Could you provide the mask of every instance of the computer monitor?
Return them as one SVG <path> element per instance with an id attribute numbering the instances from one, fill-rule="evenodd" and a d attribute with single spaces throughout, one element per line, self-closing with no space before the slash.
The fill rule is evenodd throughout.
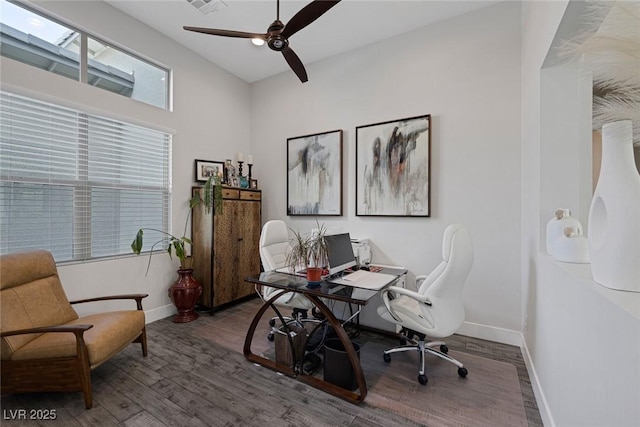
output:
<path id="1" fill-rule="evenodd" d="M 343 233 L 341 234 L 330 235 L 324 236 L 328 246 L 329 264 L 329 275 L 333 275 L 346 269 L 356 266 L 356 262 L 349 233 Z"/>

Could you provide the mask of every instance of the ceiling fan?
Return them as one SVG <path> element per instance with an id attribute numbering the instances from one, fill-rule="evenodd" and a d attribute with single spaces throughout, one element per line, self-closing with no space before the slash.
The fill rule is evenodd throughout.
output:
<path id="1" fill-rule="evenodd" d="M 276 19 L 268 28 L 266 33 L 253 33 L 237 31 L 206 28 L 183 26 L 184 30 L 219 36 L 242 38 L 247 38 L 251 39 L 255 38 L 265 40 L 270 49 L 276 51 L 280 51 L 291 68 L 298 77 L 304 84 L 308 79 L 307 74 L 303 64 L 297 55 L 289 46 L 289 38 L 300 30 L 312 23 L 340 1 L 341 0 L 315 0 L 308 4 L 294 15 L 285 26 L 279 19 L 279 6 L 280 0 L 277 0 L 277 13 Z"/>

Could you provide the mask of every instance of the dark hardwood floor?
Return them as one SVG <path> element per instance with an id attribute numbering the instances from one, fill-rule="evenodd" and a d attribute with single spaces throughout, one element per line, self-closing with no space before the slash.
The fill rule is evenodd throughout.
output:
<path id="1" fill-rule="evenodd" d="M 268 369 L 251 364 L 242 355 L 244 334 L 261 301 L 257 298 L 217 311 L 214 316 L 204 315 L 189 324 L 175 324 L 166 318 L 148 325 L 149 356 L 143 359 L 139 346 L 132 345 L 93 371 L 94 408 L 85 410 L 81 393 L 38 393 L 2 396 L 2 425 L 13 426 L 50 425 L 73 426 L 319 426 L 362 426 L 521 425 L 538 426 L 542 424 L 520 348 L 457 335 L 449 338 L 447 344 L 453 353 L 472 361 L 469 378 L 459 379 L 454 368 L 444 362 L 442 377 L 436 361 L 428 360 L 430 382 L 425 387 L 417 383 L 417 355 L 396 356 L 390 364 L 381 363 L 380 349 L 398 344 L 395 338 L 362 330 L 355 340 L 362 344 L 361 358 L 370 392 L 363 405 L 353 405 Z M 500 375 L 510 369 L 515 371 L 513 382 L 501 391 L 490 380 L 478 385 L 480 375 Z M 259 327 L 265 331 L 264 336 L 254 338 L 253 353 L 273 352 L 273 344 L 266 339 L 268 325 L 266 316 Z M 515 396 L 524 408 L 520 411 L 500 410 L 500 399 L 517 389 L 522 396 Z M 55 411 L 55 420 L 41 419 L 46 412 Z M 482 364 L 492 365 L 482 374 Z M 39 419 L 27 419 L 32 415 Z"/>

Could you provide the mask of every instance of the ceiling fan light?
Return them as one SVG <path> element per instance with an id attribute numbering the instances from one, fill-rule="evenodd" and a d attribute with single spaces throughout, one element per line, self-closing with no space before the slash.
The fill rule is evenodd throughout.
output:
<path id="1" fill-rule="evenodd" d="M 252 44 L 256 46 L 263 46 L 265 43 L 266 42 L 262 39 L 258 38 L 252 38 L 251 41 Z"/>

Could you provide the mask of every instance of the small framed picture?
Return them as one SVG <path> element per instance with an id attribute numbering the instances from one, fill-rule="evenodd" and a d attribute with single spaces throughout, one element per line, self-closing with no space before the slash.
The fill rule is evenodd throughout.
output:
<path id="1" fill-rule="evenodd" d="M 258 180 L 256 179 L 251 179 L 250 184 L 250 188 L 253 189 L 258 189 Z"/>
<path id="2" fill-rule="evenodd" d="M 238 178 L 232 178 L 231 186 L 235 187 L 239 187 L 239 183 Z"/>
<path id="3" fill-rule="evenodd" d="M 224 166 L 224 162 L 219 161 L 215 161 L 196 159 L 195 162 L 195 181 L 203 183 L 207 181 L 209 177 L 216 175 L 220 176 L 221 183 L 223 183 L 225 174 Z"/>

